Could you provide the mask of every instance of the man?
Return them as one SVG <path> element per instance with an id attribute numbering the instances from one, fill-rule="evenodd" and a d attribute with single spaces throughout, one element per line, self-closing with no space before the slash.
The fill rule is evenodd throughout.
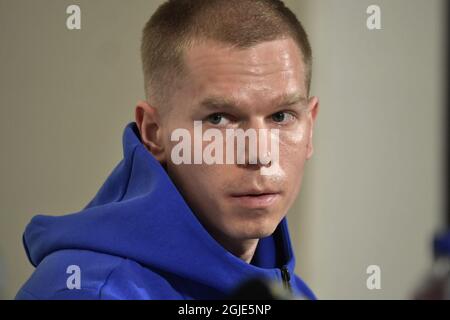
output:
<path id="1" fill-rule="evenodd" d="M 305 163 L 312 155 L 313 126 L 318 110 L 318 98 L 309 96 L 311 77 L 311 50 L 306 34 L 297 18 L 280 0 L 171 0 L 162 5 L 151 18 L 143 31 L 142 54 L 147 100 L 138 103 L 135 113 L 136 122 L 128 125 L 124 133 L 124 158 L 114 170 L 92 201 L 81 212 L 59 217 L 35 216 L 24 232 L 24 244 L 29 258 L 36 270 L 17 295 L 17 299 L 215 299 L 226 298 L 241 284 L 250 279 L 258 278 L 281 283 L 296 296 L 314 299 L 314 295 L 302 280 L 293 273 L 295 263 L 285 216 L 299 192 Z M 198 143 L 180 152 L 180 143 L 198 133 L 198 129 L 213 131 L 216 140 L 240 129 L 270 133 L 270 150 L 251 156 L 252 145 L 239 150 L 232 145 L 231 162 L 206 163 L 203 158 L 191 161 L 178 161 L 177 156 L 188 160 L 197 153 Z M 200 155 L 213 143 L 211 138 L 201 140 Z M 244 162 L 235 160 L 244 152 Z M 183 138 L 174 134 L 178 130 L 185 134 Z M 257 135 L 258 144 L 263 136 Z"/>

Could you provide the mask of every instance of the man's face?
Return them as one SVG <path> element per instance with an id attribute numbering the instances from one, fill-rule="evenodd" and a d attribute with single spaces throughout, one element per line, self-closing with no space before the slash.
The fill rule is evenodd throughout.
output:
<path id="1" fill-rule="evenodd" d="M 260 238 L 271 235 L 292 204 L 300 189 L 305 161 L 312 156 L 312 130 L 318 107 L 317 98 L 307 99 L 305 76 L 305 67 L 295 42 L 288 38 L 262 43 L 247 49 L 230 48 L 212 41 L 197 44 L 185 52 L 184 61 L 188 75 L 177 85 L 169 102 L 169 110 L 162 120 L 165 162 L 168 173 L 200 221 L 213 235 L 222 239 L 241 240 Z M 217 128 L 225 134 L 225 129 L 279 129 L 279 166 L 268 175 L 261 174 L 262 165 L 248 164 L 174 164 L 171 158 L 171 151 L 178 141 L 171 141 L 171 134 L 175 129 L 186 128 L 194 138 L 194 121 L 202 121 L 203 132 L 210 128 Z M 203 141 L 203 148 L 210 143 Z"/>

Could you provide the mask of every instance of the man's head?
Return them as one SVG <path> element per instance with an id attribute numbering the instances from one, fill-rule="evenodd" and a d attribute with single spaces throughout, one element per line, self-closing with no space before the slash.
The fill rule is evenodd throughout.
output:
<path id="1" fill-rule="evenodd" d="M 311 49 L 305 32 L 293 13 L 278 0 L 172 0 L 161 6 L 146 25 L 143 38 L 142 51 L 147 97 L 147 101 L 139 103 L 136 109 L 136 120 L 144 144 L 162 164 L 196 215 L 214 237 L 222 243 L 260 238 L 270 235 L 288 211 L 300 189 L 305 161 L 313 155 L 312 138 L 313 126 L 318 110 L 318 101 L 316 97 L 309 97 L 311 74 Z M 194 134 L 194 121 L 202 121 L 204 130 L 214 128 L 223 132 L 227 129 L 279 129 L 279 166 L 269 175 L 261 175 L 262 164 L 175 164 L 170 154 L 177 142 L 171 141 L 171 135 L 176 129 L 183 128 Z M 203 142 L 204 149 L 208 142 Z"/>
<path id="2" fill-rule="evenodd" d="M 156 11 L 144 28 L 141 49 L 143 65 L 145 88 L 148 100 L 162 106 L 168 104 L 171 95 L 174 82 L 186 75 L 186 66 L 183 60 L 186 50 L 201 41 L 212 40 L 220 42 L 236 48 L 248 48 L 260 43 L 282 38 L 290 38 L 294 40 L 299 48 L 302 55 L 305 68 L 305 81 L 308 93 L 310 88 L 312 67 L 312 54 L 307 35 L 298 19 L 281 1 L 275 0 L 169 0 Z"/>

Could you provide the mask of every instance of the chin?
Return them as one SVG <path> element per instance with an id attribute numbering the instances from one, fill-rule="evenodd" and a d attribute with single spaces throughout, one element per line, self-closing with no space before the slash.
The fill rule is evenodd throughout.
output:
<path id="1" fill-rule="evenodd" d="M 248 223 L 248 222 L 244 225 L 242 224 L 235 227 L 234 230 L 232 226 L 230 226 L 232 229 L 233 238 L 241 240 L 255 239 L 259 239 L 267 237 L 273 234 L 278 224 L 274 222 L 270 221 L 266 221 L 266 223 L 257 222 L 253 223 Z"/>

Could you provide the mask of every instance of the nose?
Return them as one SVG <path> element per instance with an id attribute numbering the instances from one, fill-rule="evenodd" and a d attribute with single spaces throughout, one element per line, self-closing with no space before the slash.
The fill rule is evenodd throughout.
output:
<path id="1" fill-rule="evenodd" d="M 238 140 L 237 147 L 237 157 L 242 161 L 237 161 L 237 165 L 248 169 L 257 170 L 263 167 L 268 167 L 272 164 L 271 154 L 272 142 L 270 129 L 266 127 L 263 119 L 254 119 L 248 122 L 246 126 L 241 129 L 245 132 L 245 144 L 243 148 L 239 143 L 239 137 L 236 139 Z"/>

